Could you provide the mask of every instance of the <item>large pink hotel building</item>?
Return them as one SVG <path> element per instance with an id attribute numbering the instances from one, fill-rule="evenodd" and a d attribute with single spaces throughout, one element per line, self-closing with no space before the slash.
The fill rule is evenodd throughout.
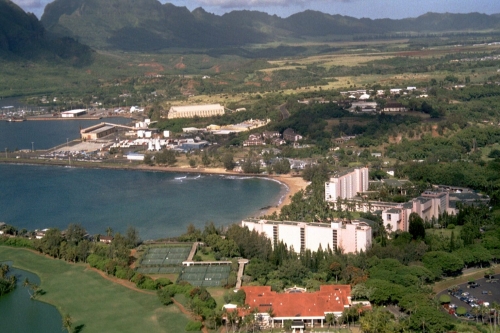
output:
<path id="1" fill-rule="evenodd" d="M 342 173 L 337 176 L 330 179 L 330 181 L 325 183 L 325 200 L 331 202 L 336 202 L 338 198 L 345 199 L 350 199 L 356 196 L 357 194 L 368 190 L 369 180 L 369 171 L 367 167 L 359 168 Z"/>
<path id="2" fill-rule="evenodd" d="M 338 220 L 329 223 L 307 222 L 283 221 L 275 221 L 260 219 L 247 219 L 242 221 L 241 225 L 264 235 L 271 240 L 273 245 L 279 242 L 284 243 L 298 253 L 302 252 L 306 250 L 316 251 L 321 247 L 324 251 L 328 248 L 333 250 L 338 249 L 345 253 L 357 253 L 365 251 L 371 247 L 372 241 L 372 229 L 369 224 L 361 220 L 344 221 Z"/>

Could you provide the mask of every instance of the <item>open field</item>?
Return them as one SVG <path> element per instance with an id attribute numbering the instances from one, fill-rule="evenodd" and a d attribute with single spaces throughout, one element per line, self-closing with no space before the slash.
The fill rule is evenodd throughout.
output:
<path id="1" fill-rule="evenodd" d="M 429 234 L 440 235 L 449 238 L 451 237 L 451 234 L 453 231 L 456 238 L 459 235 L 462 228 L 462 226 L 457 226 L 453 229 L 448 229 L 444 228 L 440 229 L 426 229 L 426 232 L 431 233 Z"/>
<path id="2" fill-rule="evenodd" d="M 70 264 L 61 260 L 56 260 L 36 254 L 28 250 L 0 247 L 0 259 L 13 261 L 14 266 L 26 270 L 36 273 L 41 279 L 41 288 L 46 293 L 38 298 L 42 301 L 54 304 L 62 314 L 70 314 L 73 319 L 74 327 L 84 325 L 81 332 L 183 332 L 188 320 L 177 307 L 173 306 L 166 307 L 161 305 L 154 292 L 137 292 L 102 278 L 99 274 L 82 264 Z"/>
<path id="3" fill-rule="evenodd" d="M 285 60 L 269 61 L 270 64 L 279 66 L 281 67 L 275 68 L 261 70 L 264 71 L 271 71 L 279 69 L 282 69 L 281 66 L 286 66 L 290 66 L 290 62 L 302 66 L 314 64 L 320 65 L 328 68 L 334 66 L 350 66 L 348 67 L 357 66 L 363 64 L 369 61 L 392 58 L 394 56 L 391 54 L 384 55 L 382 54 L 379 53 L 375 54 L 335 54 L 323 55 L 311 56 L 306 58 L 290 60 Z"/>
<path id="4" fill-rule="evenodd" d="M 500 150 L 500 143 L 495 143 L 495 144 L 481 148 L 482 158 L 482 159 L 486 161 L 491 160 L 488 156 L 492 150 Z"/>

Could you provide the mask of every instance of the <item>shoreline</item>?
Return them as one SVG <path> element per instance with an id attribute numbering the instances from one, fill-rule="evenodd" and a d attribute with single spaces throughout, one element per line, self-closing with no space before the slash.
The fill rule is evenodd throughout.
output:
<path id="1" fill-rule="evenodd" d="M 117 165 L 90 163 L 81 162 L 74 165 L 70 166 L 65 162 L 57 163 L 53 163 L 42 160 L 0 161 L 0 163 L 5 164 L 34 165 L 54 166 L 95 169 L 111 169 L 137 171 L 162 172 L 169 173 L 186 173 L 191 174 L 196 173 L 200 174 L 230 176 L 256 178 L 263 178 L 280 183 L 287 189 L 281 196 L 278 203 L 270 206 L 258 211 L 260 216 L 265 215 L 270 215 L 275 212 L 279 214 L 282 207 L 289 204 L 293 195 L 302 189 L 305 189 L 308 183 L 300 177 L 294 177 L 289 174 L 285 175 L 273 175 L 251 174 L 241 173 L 233 171 L 229 171 L 222 168 L 201 168 L 179 167 L 150 166 L 143 164 L 137 164 L 129 165 L 123 164 Z"/>

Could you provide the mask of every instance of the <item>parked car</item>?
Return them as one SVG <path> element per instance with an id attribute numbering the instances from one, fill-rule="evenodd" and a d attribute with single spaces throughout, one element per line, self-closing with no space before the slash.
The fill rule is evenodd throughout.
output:
<path id="1" fill-rule="evenodd" d="M 475 316 L 469 313 L 466 313 L 464 316 L 465 318 L 471 320 L 475 319 Z"/>

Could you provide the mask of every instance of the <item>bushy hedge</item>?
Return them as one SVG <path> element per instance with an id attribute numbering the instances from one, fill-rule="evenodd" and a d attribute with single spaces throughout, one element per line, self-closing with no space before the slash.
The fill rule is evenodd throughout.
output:
<path id="1" fill-rule="evenodd" d="M 0 238 L 0 244 L 9 246 L 18 247 L 29 248 L 33 249 L 33 243 L 30 239 L 22 237 L 13 237 L 3 236 L 1 237 Z"/>
<path id="2" fill-rule="evenodd" d="M 202 327 L 203 326 L 201 322 L 195 321 L 189 321 L 185 328 L 185 331 L 200 331 Z"/>

